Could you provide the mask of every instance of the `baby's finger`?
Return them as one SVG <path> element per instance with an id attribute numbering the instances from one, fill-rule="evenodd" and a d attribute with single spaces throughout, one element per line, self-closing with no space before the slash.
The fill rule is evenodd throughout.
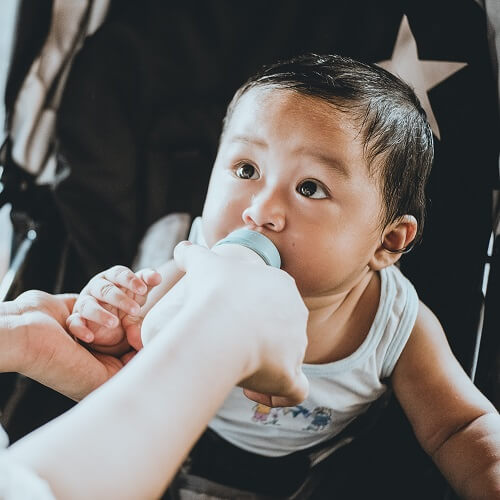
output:
<path id="1" fill-rule="evenodd" d="M 103 272 L 102 276 L 107 280 L 117 285 L 119 285 L 129 290 L 134 293 L 141 295 L 145 294 L 147 291 L 147 285 L 137 275 L 128 268 L 124 266 L 115 266 Z"/>
<path id="2" fill-rule="evenodd" d="M 69 315 L 66 321 L 66 325 L 70 333 L 75 337 L 85 342 L 90 343 L 94 340 L 94 335 L 92 331 L 88 327 L 84 319 L 77 313 Z"/>
<path id="3" fill-rule="evenodd" d="M 83 318 L 94 322 L 102 326 L 110 328 L 117 327 L 119 320 L 114 314 L 107 310 L 101 305 L 98 302 L 94 297 L 88 296 L 84 296 L 79 299 L 78 304 L 78 310 L 76 312 Z"/>
<path id="4" fill-rule="evenodd" d="M 136 276 L 140 278 L 148 287 L 148 290 L 160 284 L 162 280 L 161 275 L 156 270 L 149 268 L 145 268 L 137 271 Z"/>
<path id="5" fill-rule="evenodd" d="M 160 284 L 162 279 L 160 274 L 156 271 L 152 269 L 147 268 L 140 270 L 135 274 L 147 285 L 147 290 L 144 295 L 140 295 L 136 294 L 134 298 L 139 305 L 142 306 L 145 304 L 148 295 L 152 288 Z"/>
<path id="6" fill-rule="evenodd" d="M 93 280 L 93 282 L 88 284 L 87 293 L 102 303 L 108 304 L 128 314 L 137 315 L 140 311 L 140 305 L 122 289 L 113 282 L 108 280 L 104 277 L 100 277 Z M 143 282 L 143 284 L 146 289 L 146 285 Z M 90 320 L 94 318 L 86 318 Z"/>

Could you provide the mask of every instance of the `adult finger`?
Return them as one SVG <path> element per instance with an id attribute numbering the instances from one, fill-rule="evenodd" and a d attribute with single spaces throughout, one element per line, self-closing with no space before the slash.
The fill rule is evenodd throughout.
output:
<path id="1" fill-rule="evenodd" d="M 299 376 L 296 381 L 292 389 L 285 395 L 275 396 L 271 396 L 271 406 L 276 407 L 282 407 L 295 406 L 303 402 L 307 396 L 309 391 L 309 382 L 305 374 L 301 371 Z"/>
<path id="2" fill-rule="evenodd" d="M 246 397 L 251 400 L 271 407 L 286 407 L 295 406 L 298 404 L 302 403 L 307 396 L 309 389 L 309 381 L 301 370 L 300 374 L 294 382 L 293 386 L 288 389 L 285 394 L 278 396 L 263 393 L 247 389 L 242 389 Z"/>
<path id="3" fill-rule="evenodd" d="M 75 337 L 85 342 L 90 343 L 94 340 L 94 335 L 92 331 L 88 327 L 84 319 L 77 313 L 69 315 L 66 321 L 66 325 L 70 333 Z"/>
<path id="4" fill-rule="evenodd" d="M 253 391 L 247 389 L 243 389 L 243 392 L 246 397 L 252 401 L 268 406 L 272 406 L 272 398 L 270 395 Z"/>
<path id="5" fill-rule="evenodd" d="M 129 344 L 137 351 L 142 350 L 143 346 L 141 335 L 142 318 L 136 317 L 126 316 L 122 321 L 124 327 L 126 331 L 126 336 Z"/>
<path id="6" fill-rule="evenodd" d="M 66 293 L 62 294 L 57 294 L 53 296 L 56 298 L 62 301 L 65 307 L 68 311 L 72 311 L 76 301 L 78 299 L 79 295 L 75 293 Z"/>
<path id="7" fill-rule="evenodd" d="M 137 353 L 137 351 L 133 349 L 123 355 L 120 359 L 122 361 L 123 365 L 126 365 Z"/>
<path id="8" fill-rule="evenodd" d="M 216 254 L 215 254 L 206 248 L 192 243 L 188 241 L 181 241 L 174 249 L 173 257 L 178 267 L 183 271 L 187 272 L 192 265 L 200 263 L 200 259 L 217 258 Z"/>

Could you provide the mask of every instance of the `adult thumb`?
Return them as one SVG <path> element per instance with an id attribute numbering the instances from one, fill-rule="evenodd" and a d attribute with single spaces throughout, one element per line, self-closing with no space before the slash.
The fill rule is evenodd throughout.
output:
<path id="1" fill-rule="evenodd" d="M 208 249 L 199 245 L 193 244 L 188 241 L 180 241 L 174 249 L 173 257 L 178 267 L 184 272 L 188 272 L 189 268 L 196 263 L 198 264 L 201 258 L 202 259 L 212 258 L 216 256 Z"/>

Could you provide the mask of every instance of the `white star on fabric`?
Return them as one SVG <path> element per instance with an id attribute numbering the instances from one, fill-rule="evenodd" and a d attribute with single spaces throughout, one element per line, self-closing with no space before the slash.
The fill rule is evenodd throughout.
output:
<path id="1" fill-rule="evenodd" d="M 406 15 L 404 15 L 401 22 L 391 59 L 376 64 L 394 74 L 410 85 L 411 85 L 418 97 L 427 115 L 428 120 L 436 137 L 440 139 L 440 130 L 429 100 L 427 92 L 434 87 L 467 65 L 467 63 L 459 62 L 423 60 L 419 59 L 416 41 L 410 28 Z"/>

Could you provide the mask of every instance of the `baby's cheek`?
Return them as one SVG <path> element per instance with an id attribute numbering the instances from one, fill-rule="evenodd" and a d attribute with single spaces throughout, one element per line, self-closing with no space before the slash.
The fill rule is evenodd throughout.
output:
<path id="1" fill-rule="evenodd" d="M 292 252 L 286 251 L 282 251 L 282 269 L 293 277 L 302 296 L 323 292 L 330 288 L 335 280 L 337 273 L 335 267 L 335 261 L 328 258 L 322 258 L 322 252 L 314 250 L 314 244 L 305 248 L 299 248 L 295 247 Z"/>
<path id="2" fill-rule="evenodd" d="M 209 215 L 203 217 L 202 231 L 208 248 L 211 248 L 215 243 L 229 234 L 232 230 L 227 230 L 223 214 L 213 216 Z"/>
<path id="3" fill-rule="evenodd" d="M 214 241 L 214 233 L 213 228 L 212 219 L 209 215 L 207 216 L 204 215 L 202 221 L 203 219 L 202 230 L 203 236 L 207 245 L 208 248 L 211 248 L 216 241 L 215 239 Z"/>

